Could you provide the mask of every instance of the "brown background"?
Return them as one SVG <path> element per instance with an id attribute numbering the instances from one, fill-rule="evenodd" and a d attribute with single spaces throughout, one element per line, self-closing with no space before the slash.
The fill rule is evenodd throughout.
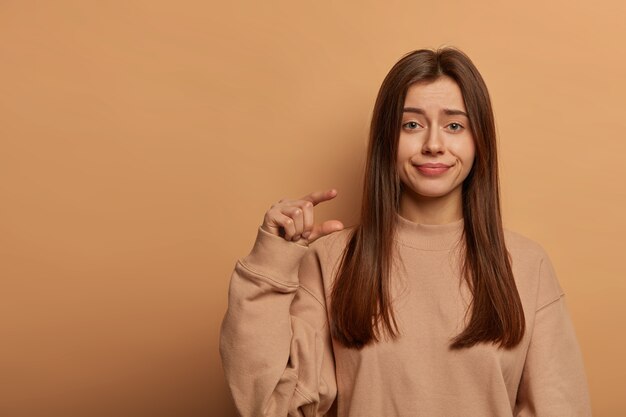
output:
<path id="1" fill-rule="evenodd" d="M 626 377 L 624 322 L 624 239 L 626 92 L 626 7 L 623 2 L 527 2 L 519 8 L 494 1 L 442 2 L 392 1 L 253 2 L 129 1 L 103 2 L 58 0 L 53 2 L 2 1 L 0 9 L 0 416 L 235 416 L 221 372 L 217 332 L 225 310 L 228 282 L 236 260 L 249 252 L 265 210 L 281 197 L 299 197 L 313 190 L 337 187 L 339 197 L 316 208 L 317 219 L 337 218 L 350 226 L 357 218 L 368 126 L 376 94 L 385 74 L 403 53 L 423 47 L 454 45 L 468 53 L 482 73 L 491 92 L 498 128 L 505 227 L 539 241 L 549 251 L 566 294 L 588 371 L 594 416 L 624 416 L 623 383 Z"/>

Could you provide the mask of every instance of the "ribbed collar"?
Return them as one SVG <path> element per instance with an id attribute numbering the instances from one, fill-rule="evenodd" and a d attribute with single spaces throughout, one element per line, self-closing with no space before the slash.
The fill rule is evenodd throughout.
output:
<path id="1" fill-rule="evenodd" d="M 407 219 L 396 213 L 396 234 L 395 239 L 403 244 L 414 248 L 426 250 L 442 250 L 453 249 L 461 237 L 464 226 L 464 218 L 451 222 L 452 223 L 438 224 L 426 224 L 416 223 Z"/>

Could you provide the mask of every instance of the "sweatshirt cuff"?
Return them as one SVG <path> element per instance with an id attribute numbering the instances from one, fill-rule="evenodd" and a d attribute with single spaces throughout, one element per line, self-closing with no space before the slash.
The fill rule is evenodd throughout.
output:
<path id="1" fill-rule="evenodd" d="M 304 245 L 297 243 L 288 241 L 282 237 L 274 235 L 266 231 L 260 225 L 257 230 L 257 235 L 252 250 L 247 256 L 242 259 L 242 262 L 258 273 L 277 281 L 288 283 L 299 284 L 298 271 L 301 259 L 308 249 L 308 245 Z"/>

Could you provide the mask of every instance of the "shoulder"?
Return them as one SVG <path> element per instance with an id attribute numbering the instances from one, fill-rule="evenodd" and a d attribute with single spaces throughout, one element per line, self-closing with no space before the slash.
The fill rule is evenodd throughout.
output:
<path id="1" fill-rule="evenodd" d="M 561 286 L 549 254 L 543 245 L 537 241 L 519 232 L 504 228 L 505 244 L 512 260 L 512 266 L 518 287 L 527 289 L 533 294 L 535 309 L 538 309 L 547 304 L 559 298 L 564 292 Z"/>
<path id="2" fill-rule="evenodd" d="M 314 248 L 319 252 L 324 254 L 324 256 L 331 256 L 336 255 L 342 252 L 348 243 L 357 225 L 352 226 L 344 227 L 344 229 L 334 232 L 319 238 L 309 245 L 310 247 Z"/>
<path id="3" fill-rule="evenodd" d="M 547 255 L 545 248 L 537 241 L 517 231 L 504 227 L 503 232 L 507 249 L 514 257 L 535 261 L 540 261 L 540 259 Z"/>
<path id="4" fill-rule="evenodd" d="M 342 230 L 331 233 L 320 238 L 311 243 L 309 247 L 315 250 L 323 270 L 330 274 L 335 270 L 357 226 L 354 225 L 345 227 Z"/>
<path id="5" fill-rule="evenodd" d="M 320 239 L 329 252 L 336 252 L 337 250 L 341 250 L 346 246 L 356 227 L 356 225 L 351 225 L 353 226 L 348 226 L 343 229 L 339 231 L 334 232 L 325 236 Z"/>
<path id="6" fill-rule="evenodd" d="M 549 254 L 545 247 L 539 242 L 522 233 L 507 228 L 503 228 L 505 243 L 508 252 L 510 253 L 513 264 L 517 269 L 538 274 L 543 264 L 544 267 L 547 263 L 551 269 L 552 266 Z"/>

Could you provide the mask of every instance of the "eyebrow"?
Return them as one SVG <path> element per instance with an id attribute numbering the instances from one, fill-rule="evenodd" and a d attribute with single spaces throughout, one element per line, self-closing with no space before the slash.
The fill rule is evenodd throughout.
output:
<path id="1" fill-rule="evenodd" d="M 447 115 L 462 115 L 469 118 L 467 114 L 463 110 L 445 108 L 441 111 Z M 414 107 L 405 107 L 402 112 L 408 112 L 426 115 L 426 113 L 423 109 Z"/>

